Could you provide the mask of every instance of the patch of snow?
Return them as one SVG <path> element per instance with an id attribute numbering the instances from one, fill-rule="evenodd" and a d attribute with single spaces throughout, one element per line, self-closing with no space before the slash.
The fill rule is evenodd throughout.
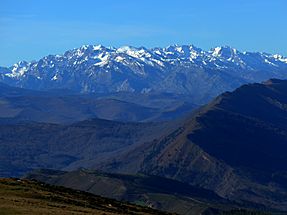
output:
<path id="1" fill-rule="evenodd" d="M 52 78 L 51 80 L 55 81 L 58 80 L 58 77 L 56 73 Z"/>
<path id="2" fill-rule="evenodd" d="M 109 62 L 109 55 L 108 54 L 104 55 L 102 52 L 102 54 L 98 56 L 98 58 L 100 61 L 100 62 L 93 64 L 96 66 L 102 67 L 108 64 Z"/>
<path id="3" fill-rule="evenodd" d="M 184 53 L 183 48 L 180 46 L 179 46 L 175 48 L 176 51 L 180 53 Z"/>
<path id="4" fill-rule="evenodd" d="M 139 59 L 143 62 L 152 66 L 154 66 L 154 65 L 151 61 L 146 59 L 147 58 L 142 57 Z"/>
<path id="5" fill-rule="evenodd" d="M 190 60 L 193 61 L 191 60 L 195 59 L 199 57 L 199 54 L 195 51 L 192 50 L 190 53 Z"/>
<path id="6" fill-rule="evenodd" d="M 151 54 L 146 51 L 147 50 L 141 49 L 139 51 L 139 49 L 129 46 L 125 46 L 118 48 L 116 51 L 116 53 L 123 53 L 128 55 L 134 58 L 135 58 L 139 59 L 143 57 L 150 58 L 151 56 Z"/>
<path id="7" fill-rule="evenodd" d="M 217 47 L 215 48 L 214 49 L 212 55 L 212 56 L 216 57 L 220 56 L 220 53 L 222 49 L 221 47 Z"/>
<path id="8" fill-rule="evenodd" d="M 121 62 L 125 60 L 125 58 L 120 56 L 117 56 L 115 59 L 116 62 Z"/>
<path id="9" fill-rule="evenodd" d="M 275 57 L 273 58 L 284 63 L 287 63 L 287 58 L 284 58 L 282 55 L 276 54 L 272 56 Z"/>
<path id="10" fill-rule="evenodd" d="M 150 59 L 153 61 L 159 65 L 159 66 L 164 67 L 165 66 L 162 61 L 155 59 Z"/>
<path id="11" fill-rule="evenodd" d="M 264 59 L 264 62 L 273 66 L 274 66 L 278 67 L 279 66 L 275 64 L 266 59 Z"/>
<path id="12" fill-rule="evenodd" d="M 12 73 L 9 73 L 5 74 L 5 76 L 13 78 L 18 77 L 20 77 L 24 75 L 28 70 L 29 69 L 25 66 L 21 67 L 17 64 L 14 64 L 12 71 Z"/>
<path id="13" fill-rule="evenodd" d="M 95 51 L 101 50 L 105 47 L 101 45 L 96 45 L 94 46 L 93 47 L 94 52 Z"/>
<path id="14" fill-rule="evenodd" d="M 153 53 L 159 54 L 157 55 L 162 55 L 162 53 L 158 50 L 157 50 Z"/>
<path id="15" fill-rule="evenodd" d="M 135 91 L 130 85 L 128 79 L 125 79 L 127 80 L 123 81 L 119 87 L 117 87 L 117 91 L 120 92 L 122 91 L 127 92 L 134 92 Z"/>

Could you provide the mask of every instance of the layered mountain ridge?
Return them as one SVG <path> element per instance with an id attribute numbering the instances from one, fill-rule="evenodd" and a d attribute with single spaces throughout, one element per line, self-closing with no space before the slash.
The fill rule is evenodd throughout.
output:
<path id="1" fill-rule="evenodd" d="M 34 169 L 48 168 L 69 171 L 85 168 L 118 174 L 139 174 L 156 176 L 178 181 L 186 185 L 210 190 L 228 201 L 234 201 L 240 205 L 252 205 L 262 209 L 287 210 L 287 170 L 286 165 L 287 159 L 286 148 L 287 136 L 287 84 L 287 80 L 271 79 L 261 84 L 255 83 L 272 78 L 287 79 L 287 57 L 263 53 L 242 52 L 230 47 L 218 47 L 208 51 L 191 46 L 170 46 L 166 48 L 137 48 L 129 46 L 118 48 L 100 46 L 84 46 L 66 52 L 62 55 L 49 55 L 37 61 L 29 62 L 22 61 L 9 68 L 0 67 L 0 156 L 0 177 L 20 176 Z M 191 113 L 191 109 L 210 100 L 224 91 L 225 92 L 201 108 Z M 173 120 L 164 122 L 155 121 Z"/>
<path id="2" fill-rule="evenodd" d="M 234 89 L 245 83 L 258 82 L 272 78 L 286 79 L 287 75 L 286 71 L 287 67 L 287 58 L 280 55 L 274 55 L 265 53 L 241 52 L 233 48 L 227 46 L 215 48 L 209 51 L 205 51 L 192 45 L 175 45 L 164 48 L 152 48 L 148 49 L 144 47 L 137 48 L 129 46 L 125 46 L 120 48 L 106 47 L 99 45 L 86 45 L 79 48 L 67 51 L 62 55 L 50 55 L 43 58 L 38 61 L 28 62 L 22 61 L 8 68 L 1 68 L 1 81 L 11 85 L 25 88 L 47 90 L 47 89 L 62 88 L 70 89 L 77 92 L 88 93 L 134 92 L 145 93 L 154 92 L 159 93 L 188 94 L 194 103 L 204 103 L 223 92 Z"/>
<path id="3" fill-rule="evenodd" d="M 9 122 L 30 121 L 52 123 L 71 123 L 93 118 L 97 118 L 109 120 L 129 122 L 152 121 L 164 121 L 182 117 L 196 107 L 196 105 L 189 103 L 189 98 L 166 94 L 154 94 L 126 93 L 116 93 L 107 95 L 97 94 L 81 94 L 68 91 L 57 90 L 49 91 L 39 91 L 13 87 L 0 83 L 0 123 Z"/>
<path id="4" fill-rule="evenodd" d="M 20 122 L 10 124 L 0 123 L 0 157 L 4 160 L 0 165 L 0 176 L 20 176 L 34 169 L 47 168 L 66 170 L 75 170 L 82 167 L 116 173 L 154 175 L 179 181 L 194 186 L 211 190 L 223 198 L 245 204 L 251 203 L 263 208 L 287 211 L 286 163 L 287 159 L 286 151 L 287 133 L 286 121 L 287 117 L 286 99 L 287 81 L 273 79 L 261 84 L 251 84 L 245 85 L 230 93 L 225 93 L 184 119 L 162 123 L 137 123 L 117 122 L 97 119 L 93 119 L 66 125 L 61 125 L 44 123 Z"/>

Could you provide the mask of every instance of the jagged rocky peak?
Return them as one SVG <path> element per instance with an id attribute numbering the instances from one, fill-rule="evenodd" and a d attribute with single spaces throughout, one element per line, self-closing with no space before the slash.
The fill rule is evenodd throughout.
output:
<path id="1" fill-rule="evenodd" d="M 116 48 L 112 47 L 106 47 L 102 45 L 85 45 L 78 48 L 67 51 L 62 55 L 49 55 L 35 62 L 20 62 L 5 70 L 1 68 L 1 74 L 0 81 L 14 86 L 45 90 L 52 88 L 66 88 L 81 92 L 117 92 L 127 83 L 138 92 L 142 92 L 148 89 L 153 92 L 166 92 L 180 94 L 190 94 L 196 98 L 202 100 L 206 101 L 205 97 L 210 98 L 219 94 L 225 91 L 234 89 L 242 84 L 252 82 L 260 82 L 272 78 L 286 78 L 287 58 L 280 55 L 275 55 L 262 53 L 242 52 L 227 46 L 217 47 L 209 51 L 205 51 L 192 45 L 172 45 L 165 48 L 148 48 L 142 47 L 124 46 Z"/>
<path id="2" fill-rule="evenodd" d="M 26 61 L 19 61 L 19 62 L 14 65 L 17 65 L 19 67 L 27 66 L 29 63 Z"/>
<path id="3" fill-rule="evenodd" d="M 195 58 L 196 57 L 199 55 L 204 53 L 202 49 L 198 48 L 193 45 L 172 45 L 162 49 L 159 48 L 158 50 L 159 50 L 167 56 L 174 57 L 178 57 L 182 59 L 187 58 L 185 59 L 189 59 L 191 57 Z"/>
<path id="4" fill-rule="evenodd" d="M 287 57 L 281 56 L 283 55 L 276 54 L 272 56 L 274 57 L 274 59 L 278 61 L 280 61 L 284 63 L 287 63 Z"/>
<path id="5" fill-rule="evenodd" d="M 96 55 L 98 55 L 102 53 L 109 53 L 113 51 L 114 51 L 114 49 L 110 47 L 111 48 L 108 48 L 102 45 L 84 45 L 79 48 L 77 48 L 70 50 L 66 52 L 65 52 L 64 56 L 68 58 L 68 59 L 81 58 L 89 57 L 93 58 Z"/>
<path id="6" fill-rule="evenodd" d="M 9 68 L 12 71 L 9 73 L 5 75 L 9 77 L 12 78 L 19 78 L 19 77 L 24 75 L 28 70 L 30 63 L 29 63 L 26 61 L 19 61 L 19 62 L 14 64 L 14 65 Z"/>
<path id="7" fill-rule="evenodd" d="M 131 46 L 123 46 L 121 47 L 117 49 L 116 48 L 116 53 L 119 54 L 125 54 L 131 57 L 137 58 L 141 58 L 144 57 L 148 58 L 152 57 L 152 56 L 149 50 L 143 47 L 138 48 Z"/>
<path id="8" fill-rule="evenodd" d="M 221 46 L 211 49 L 210 53 L 211 53 L 213 57 L 219 57 L 227 59 L 232 58 L 237 55 L 241 53 L 242 52 L 240 52 L 236 49 L 229 46 Z"/>

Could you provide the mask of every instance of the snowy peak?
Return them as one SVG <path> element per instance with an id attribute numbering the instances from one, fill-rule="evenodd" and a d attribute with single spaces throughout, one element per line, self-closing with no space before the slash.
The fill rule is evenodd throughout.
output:
<path id="1" fill-rule="evenodd" d="M 279 61 L 287 64 L 287 57 L 282 57 L 284 56 L 276 54 L 272 56 L 274 57 L 273 58 L 277 61 Z"/>
<path id="2" fill-rule="evenodd" d="M 240 54 L 242 54 L 239 51 L 234 48 L 232 48 L 228 46 L 224 46 L 222 47 L 217 47 L 211 50 L 211 54 L 213 57 L 217 57 L 226 59 L 230 59 L 234 58 Z"/>
<path id="3" fill-rule="evenodd" d="M 157 51 L 161 52 L 164 57 L 174 59 L 178 58 L 184 60 L 196 59 L 196 58 L 205 53 L 202 50 L 192 45 L 181 45 L 183 46 L 176 45 L 172 45 L 162 49 L 157 49 Z"/>
<path id="4" fill-rule="evenodd" d="M 223 46 L 214 48 L 209 51 L 205 51 L 192 45 L 172 45 L 165 48 L 154 48 L 148 49 L 144 47 L 137 48 L 132 46 L 125 46 L 117 48 L 110 47 L 108 48 L 102 45 L 84 45 L 82 46 L 68 51 L 61 55 L 50 55 L 43 58 L 37 62 L 33 62 L 29 63 L 24 61 L 19 62 L 11 67 L 11 73 L 6 74 L 7 77 L 15 78 L 24 76 L 27 71 L 34 70 L 39 67 L 44 68 L 53 68 L 58 69 L 59 65 L 68 65 L 73 68 L 80 66 L 89 69 L 98 70 L 95 68 L 105 68 L 107 72 L 114 71 L 120 71 L 119 66 L 123 67 L 127 67 L 136 74 L 147 74 L 144 70 L 145 67 L 155 67 L 162 70 L 167 66 L 178 66 L 182 64 L 186 65 L 186 63 L 193 64 L 200 67 L 221 68 L 229 68 L 234 67 L 247 68 L 255 70 L 259 68 L 267 67 L 265 69 L 281 66 L 287 64 L 287 58 L 280 55 L 274 55 L 263 53 L 240 52 L 234 48 L 227 46 Z"/>
<path id="5" fill-rule="evenodd" d="M 227 46 L 217 47 L 209 51 L 205 51 L 192 45 L 173 45 L 163 48 L 148 48 L 142 47 L 124 46 L 117 48 L 100 45 L 86 45 L 67 51 L 61 55 L 49 55 L 37 61 L 29 62 L 21 61 L 9 68 L 0 69 L 0 81 L 16 86 L 34 89 L 66 88 L 81 92 L 98 92 L 102 93 L 123 91 L 136 92 L 166 92 L 180 94 L 193 94 L 195 98 L 200 98 L 194 94 L 199 94 L 203 97 L 205 96 L 216 95 L 226 90 L 231 90 L 233 86 L 238 86 L 243 83 L 266 80 L 272 78 L 287 78 L 287 58 L 283 56 L 254 52 L 241 52 L 233 48 Z"/>
<path id="6" fill-rule="evenodd" d="M 148 50 L 142 47 L 143 48 L 137 48 L 130 46 L 125 46 L 118 48 L 116 51 L 116 53 L 120 53 L 125 54 L 134 58 L 138 58 L 139 59 L 143 57 L 148 58 L 152 57 L 151 56 L 151 55 Z"/>
<path id="7" fill-rule="evenodd" d="M 19 62 L 13 65 L 10 69 L 11 69 L 11 73 L 5 74 L 9 77 L 13 78 L 17 78 L 23 76 L 27 72 L 29 67 L 29 63 L 25 61 L 19 61 Z"/>

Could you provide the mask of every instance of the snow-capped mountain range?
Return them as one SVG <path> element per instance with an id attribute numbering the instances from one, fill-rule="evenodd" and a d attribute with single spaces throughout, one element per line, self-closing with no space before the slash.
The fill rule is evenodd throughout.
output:
<path id="1" fill-rule="evenodd" d="M 85 46 L 68 51 L 61 55 L 50 55 L 43 58 L 38 61 L 29 62 L 23 61 L 15 64 L 9 68 L 0 67 L 1 82 L 14 86 L 26 88 L 46 90 L 56 88 L 64 88 L 84 93 L 107 93 L 124 91 L 146 93 L 152 92 L 159 93 L 165 92 L 179 94 L 188 94 L 197 103 L 205 102 L 211 98 L 225 91 L 234 89 L 245 83 L 259 82 L 272 78 L 279 78 L 283 79 L 287 78 L 287 58 L 280 55 L 274 55 L 265 53 L 251 52 L 241 52 L 233 48 L 227 46 L 214 48 L 209 51 L 205 51 L 192 45 L 174 45 L 164 48 L 153 48 L 149 49 L 142 47 L 138 48 L 127 46 L 116 48 L 99 45 L 83 45 Z"/>

